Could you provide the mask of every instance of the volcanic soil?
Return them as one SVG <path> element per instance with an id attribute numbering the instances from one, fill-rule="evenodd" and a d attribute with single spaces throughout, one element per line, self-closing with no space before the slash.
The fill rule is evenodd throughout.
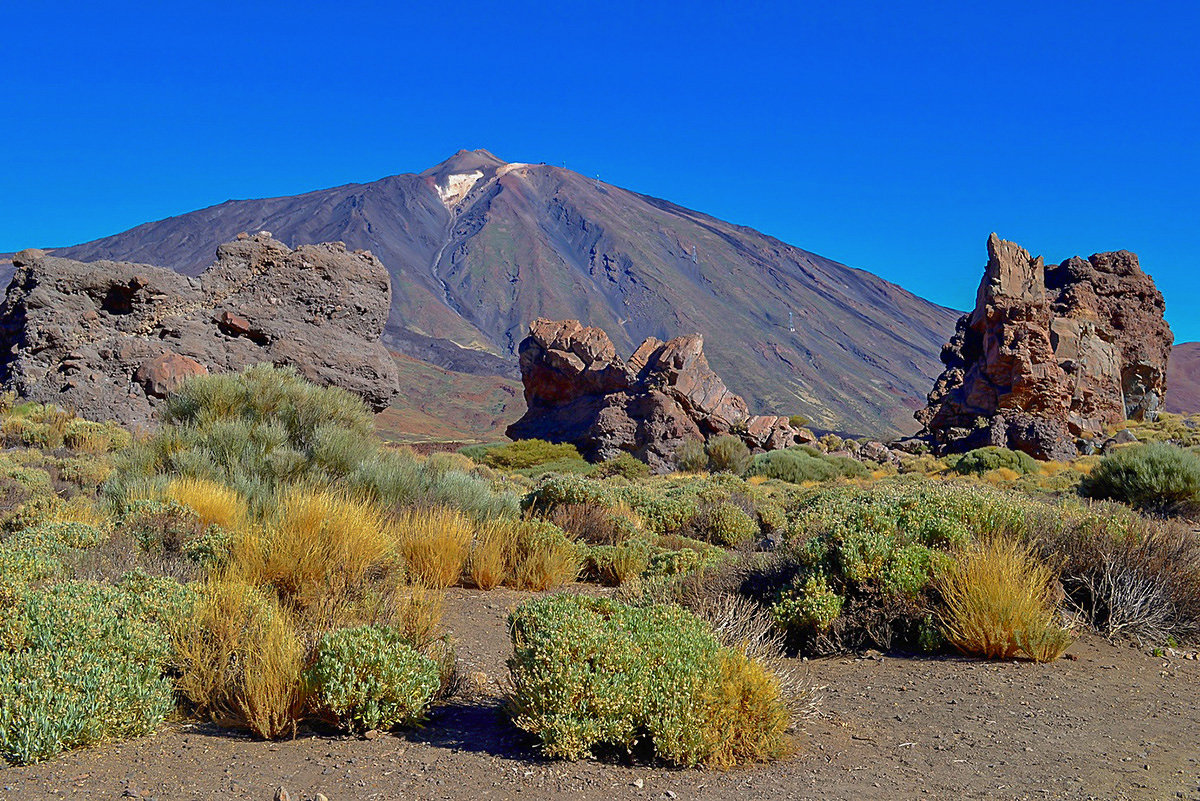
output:
<path id="1" fill-rule="evenodd" d="M 1179 653 L 1159 658 L 1134 647 L 1086 635 L 1056 664 L 994 663 L 950 656 L 932 658 L 874 653 L 805 663 L 817 701 L 815 711 L 798 726 L 795 755 L 781 762 L 723 772 L 590 761 L 570 763 L 540 759 L 527 736 L 507 723 L 499 708 L 509 648 L 505 614 L 529 594 L 505 590 L 485 592 L 456 589 L 448 593 L 446 621 L 458 645 L 464 691 L 436 712 L 425 729 L 365 739 L 302 733 L 294 740 L 266 743 L 207 725 L 175 723 L 144 739 L 79 751 L 36 766 L 0 770 L 0 799 L 272 799 L 281 786 L 295 799 L 314 799 L 319 791 L 331 801 L 387 799 L 582 799 L 586 801 L 637 799 L 1095 799 L 1200 799 L 1200 663 Z"/>

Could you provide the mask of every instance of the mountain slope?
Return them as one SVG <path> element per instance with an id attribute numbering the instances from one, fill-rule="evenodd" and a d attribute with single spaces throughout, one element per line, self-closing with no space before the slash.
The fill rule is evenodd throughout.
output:
<path id="1" fill-rule="evenodd" d="M 1200 413 L 1200 342 L 1177 343 L 1172 349 L 1168 365 L 1167 390 L 1165 408 L 1168 412 L 1184 414 Z"/>
<path id="2" fill-rule="evenodd" d="M 231 201 L 55 252 L 75 259 L 122 259 L 162 265 L 194 275 L 209 264 L 216 245 L 243 231 L 268 230 L 287 244 L 341 240 L 352 248 L 370 249 L 390 269 L 394 302 L 383 339 L 393 349 L 453 370 L 515 375 L 515 349 L 534 317 L 574 318 L 604 328 L 625 356 L 648 335 L 665 339 L 683 333 L 704 333 L 710 361 L 732 390 L 746 397 L 753 411 L 806 414 L 820 427 L 883 435 L 916 429 L 911 417 L 941 369 L 937 354 L 952 332 L 957 316 L 869 273 L 853 269 L 746 228 L 548 165 L 507 164 L 486 151 L 464 151 L 429 170 L 281 198 Z"/>

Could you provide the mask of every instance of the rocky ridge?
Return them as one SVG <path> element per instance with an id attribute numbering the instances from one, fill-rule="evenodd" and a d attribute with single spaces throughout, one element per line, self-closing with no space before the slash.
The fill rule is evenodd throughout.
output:
<path id="1" fill-rule="evenodd" d="M 513 439 L 538 438 L 575 444 L 588 460 L 607 460 L 627 451 L 660 471 L 672 468 L 676 450 L 682 442 L 735 433 L 753 450 L 770 450 L 813 441 L 810 432 L 790 425 L 787 417 L 750 414 L 745 400 L 730 391 L 708 364 L 701 335 L 680 336 L 665 342 L 651 336 L 640 345 L 627 362 L 621 359 L 608 335 L 598 327 L 586 327 L 576 320 L 536 319 L 518 348 L 527 412 L 506 431 Z"/>
<path id="2" fill-rule="evenodd" d="M 973 311 L 959 319 L 954 336 L 941 353 L 946 367 L 929 396 L 928 405 L 915 415 L 938 452 L 953 452 L 991 445 L 1013 448 L 1043 459 L 1071 459 L 1109 426 L 1130 419 L 1153 419 L 1163 405 L 1172 335 L 1164 317 L 1165 304 L 1152 279 L 1142 271 L 1135 254 L 1123 251 L 1071 258 L 1047 269 L 1042 259 L 992 233 L 987 244 L 989 259 Z"/>
<path id="3" fill-rule="evenodd" d="M 215 262 L 195 279 L 151 265 L 106 261 L 84 263 L 25 249 L 13 258 L 16 271 L 0 310 L 0 381 L 23 397 L 66 406 L 94 419 L 112 419 L 136 427 L 150 422 L 155 405 L 185 378 L 197 374 L 235 371 L 260 362 L 291 366 L 316 384 L 341 386 L 363 397 L 375 410 L 385 408 L 398 390 L 397 367 L 379 340 L 391 305 L 388 272 L 368 251 L 348 251 L 342 243 L 304 245 L 293 250 L 264 232 L 220 245 Z"/>

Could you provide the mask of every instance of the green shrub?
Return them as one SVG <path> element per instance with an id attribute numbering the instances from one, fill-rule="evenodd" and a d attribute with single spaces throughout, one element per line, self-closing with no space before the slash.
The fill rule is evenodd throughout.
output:
<path id="1" fill-rule="evenodd" d="M 685 440 L 676 448 L 674 456 L 677 469 L 686 472 L 701 472 L 708 466 L 708 457 L 703 440 Z"/>
<path id="2" fill-rule="evenodd" d="M 631 607 L 614 601 L 573 596 L 557 596 L 525 602 L 508 618 L 514 651 L 508 663 L 513 687 L 508 703 L 516 725 L 538 736 L 547 756 L 577 760 L 602 747 L 650 749 L 652 755 L 677 765 L 708 764 L 722 766 L 777 757 L 785 751 L 790 714 L 782 699 L 777 679 L 759 663 L 719 644 L 707 624 L 680 608 L 664 606 Z"/>
<path id="3" fill-rule="evenodd" d="M 366 731 L 418 724 L 422 721 L 440 686 L 438 665 L 412 648 L 395 629 L 371 625 L 350 629 L 343 629 L 326 634 L 317 646 L 315 662 L 305 675 L 317 703 L 342 726 L 352 731 Z"/>
<path id="4" fill-rule="evenodd" d="M 538 469 L 549 472 L 551 464 L 555 467 L 554 472 L 587 472 L 592 468 L 582 457 L 574 445 L 567 443 L 553 443 L 536 439 L 528 439 L 486 448 L 482 452 L 477 460 L 490 467 L 507 470 L 520 471 L 528 471 Z"/>
<path id="5" fill-rule="evenodd" d="M 169 639 L 159 624 L 167 617 L 180 614 L 186 605 L 186 591 L 177 584 L 137 574 L 116 586 L 69 582 L 41 591 L 24 593 L 15 603 L 0 610 L 0 621 L 8 633 L 0 653 L 0 754 L 16 765 L 47 759 L 60 752 L 110 739 L 134 736 L 151 732 L 174 707 L 173 689 L 164 673 L 170 656 Z"/>
<path id="6" fill-rule="evenodd" d="M 596 471 L 596 475 L 600 477 L 620 476 L 632 481 L 647 477 L 650 473 L 649 465 L 627 452 L 623 452 L 615 458 L 608 460 L 600 464 Z"/>
<path id="7" fill-rule="evenodd" d="M 990 446 L 972 450 L 950 461 L 952 468 L 960 474 L 982 474 L 989 471 L 1002 468 L 1010 469 L 1022 475 L 1033 474 L 1039 472 L 1038 463 L 1029 454 L 1000 447 Z"/>
<path id="8" fill-rule="evenodd" d="M 617 545 L 597 545 L 588 547 L 584 561 L 584 573 L 608 586 L 617 586 L 642 575 L 649 565 L 652 551 L 650 544 L 643 540 L 634 539 Z"/>
<path id="9" fill-rule="evenodd" d="M 755 518 L 739 505 L 729 501 L 721 501 L 717 503 L 703 507 L 698 513 L 692 527 L 698 538 L 727 547 L 738 547 L 748 542 L 759 535 L 759 526 Z"/>
<path id="10" fill-rule="evenodd" d="M 827 456 L 806 448 L 797 447 L 784 450 L 778 450 L 756 455 L 749 469 L 748 474 L 781 480 L 796 484 L 828 481 L 841 477 L 867 477 L 870 472 L 867 467 L 857 460 L 847 457 Z"/>
<path id="11" fill-rule="evenodd" d="M 822 574 L 807 575 L 803 583 L 790 587 L 771 608 L 771 613 L 777 624 L 784 629 L 794 629 L 807 628 L 822 632 L 828 630 L 841 613 L 845 599 L 830 588 L 827 578 Z"/>
<path id="12" fill-rule="evenodd" d="M 1083 480 L 1079 491 L 1087 497 L 1120 501 L 1142 510 L 1157 512 L 1168 512 L 1196 502 L 1200 499 L 1200 455 L 1161 442 L 1128 446 L 1105 456 L 1091 474 Z"/>
<path id="13" fill-rule="evenodd" d="M 811 421 L 808 417 L 800 414 L 796 414 L 789 417 L 789 425 L 797 429 L 802 429 L 809 425 Z"/>
<path id="14" fill-rule="evenodd" d="M 603 483 L 574 475 L 549 475 L 542 478 L 533 489 L 524 498 L 521 505 L 524 510 L 545 512 L 559 505 L 576 504 L 588 504 L 607 508 L 613 504 L 614 500 L 611 493 Z"/>
<path id="15" fill-rule="evenodd" d="M 822 654 L 863 646 L 915 645 L 929 604 L 932 579 L 949 558 L 948 551 L 986 533 L 1027 531 L 1031 511 L 1045 507 L 1021 496 L 971 485 L 938 481 L 899 479 L 879 482 L 868 488 L 840 487 L 813 492 L 796 504 L 787 536 L 787 552 L 795 567 L 764 600 L 800 647 Z"/>
<path id="16" fill-rule="evenodd" d="M 725 472 L 740 476 L 744 474 L 751 464 L 751 454 L 749 448 L 739 437 L 732 435 L 725 435 L 711 440 L 707 446 L 709 466 L 713 472 Z"/>

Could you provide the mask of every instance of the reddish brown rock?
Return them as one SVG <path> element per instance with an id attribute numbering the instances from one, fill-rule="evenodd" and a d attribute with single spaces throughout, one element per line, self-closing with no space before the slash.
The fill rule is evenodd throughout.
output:
<path id="1" fill-rule="evenodd" d="M 134 373 L 134 380 L 143 386 L 147 394 L 160 398 L 164 398 L 178 387 L 187 378 L 208 373 L 208 369 L 195 360 L 171 351 L 143 362 Z"/>
<path id="2" fill-rule="evenodd" d="M 915 416 L 940 452 L 960 451 L 987 445 L 1011 447 L 1041 458 L 1069 458 L 1077 454 L 1077 440 L 1101 434 L 1106 426 L 1131 418 L 1154 417 L 1165 394 L 1165 369 L 1173 337 L 1163 317 L 1164 303 L 1151 278 L 1142 272 L 1135 255 L 1125 251 L 1072 259 L 1048 268 L 1025 250 L 992 234 L 987 243 L 989 259 L 973 311 L 959 320 L 955 335 L 941 353 L 946 369 L 930 392 L 928 405 Z"/>
<path id="3" fill-rule="evenodd" d="M 535 438 L 574 443 L 588 459 L 612 459 L 624 450 L 644 460 L 657 470 L 670 469 L 676 448 L 683 442 L 736 432 L 755 451 L 783 447 L 800 443 L 807 433 L 790 426 L 786 417 L 750 416 L 744 399 L 730 392 L 709 365 L 703 351 L 703 338 L 698 335 L 679 337 L 665 343 L 652 337 L 637 348 L 627 364 L 618 356 L 608 336 L 598 328 L 586 327 L 574 320 L 554 321 L 539 318 L 531 325 L 529 335 L 519 344 L 520 365 L 528 411 L 507 430 L 510 438 Z"/>

